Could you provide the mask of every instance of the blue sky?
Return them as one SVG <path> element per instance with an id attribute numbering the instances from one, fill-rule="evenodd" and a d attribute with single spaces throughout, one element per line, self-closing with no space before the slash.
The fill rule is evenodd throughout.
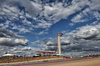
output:
<path id="1" fill-rule="evenodd" d="M 35 53 L 35 51 L 43 50 L 44 51 L 54 51 L 56 50 L 57 40 L 57 34 L 59 33 L 63 33 L 63 36 L 61 37 L 62 51 L 63 54 L 75 54 L 73 55 L 78 54 L 78 55 L 91 53 L 94 54 L 99 54 L 100 42 L 100 8 L 99 10 L 100 4 L 99 6 L 100 1 L 98 0 L 57 0 L 53 1 L 55 0 L 0 0 L 0 50 L 1 54 L 0 55 L 3 55 L 5 51 L 6 52 L 22 55 L 26 54 L 27 55 L 34 55 Z"/>

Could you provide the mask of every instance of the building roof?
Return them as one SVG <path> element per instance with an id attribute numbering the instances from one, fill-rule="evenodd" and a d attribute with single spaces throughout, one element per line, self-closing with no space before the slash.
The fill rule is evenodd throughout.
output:
<path id="1" fill-rule="evenodd" d="M 6 54 L 2 55 L 3 57 L 6 56 L 15 56 L 15 54 Z"/>

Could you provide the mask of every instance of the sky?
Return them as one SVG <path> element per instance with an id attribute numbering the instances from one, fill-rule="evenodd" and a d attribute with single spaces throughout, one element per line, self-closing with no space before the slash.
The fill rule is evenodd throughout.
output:
<path id="1" fill-rule="evenodd" d="M 100 0 L 0 0 L 0 56 L 4 54 L 6 52 L 10 53 L 24 56 L 25 55 L 30 56 L 35 55 L 35 51 L 54 51 L 56 50 L 57 42 L 57 34 L 59 33 L 63 33 L 63 36 L 61 36 L 61 46 L 62 54 L 67 55 L 76 55 L 95 54 L 100 54 Z"/>

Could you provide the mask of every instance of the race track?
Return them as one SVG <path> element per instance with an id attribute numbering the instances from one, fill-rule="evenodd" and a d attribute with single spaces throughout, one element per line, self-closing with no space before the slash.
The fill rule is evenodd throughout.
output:
<path id="1" fill-rule="evenodd" d="M 15 66 L 100 66 L 100 56 L 99 58 L 95 58 L 81 59 L 72 60 L 62 61 L 58 61 L 50 62 L 36 63 L 27 64 L 17 65 L 12 65 Z"/>

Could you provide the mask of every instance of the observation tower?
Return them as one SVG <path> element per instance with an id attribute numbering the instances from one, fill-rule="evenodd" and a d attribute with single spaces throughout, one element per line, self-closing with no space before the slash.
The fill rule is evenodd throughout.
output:
<path id="1" fill-rule="evenodd" d="M 63 34 L 62 33 L 58 33 L 57 36 L 57 47 L 56 51 L 35 51 L 36 55 L 41 56 L 47 56 L 50 55 L 48 56 L 52 55 L 58 51 L 60 57 L 61 55 L 61 47 L 60 38 Z"/>

